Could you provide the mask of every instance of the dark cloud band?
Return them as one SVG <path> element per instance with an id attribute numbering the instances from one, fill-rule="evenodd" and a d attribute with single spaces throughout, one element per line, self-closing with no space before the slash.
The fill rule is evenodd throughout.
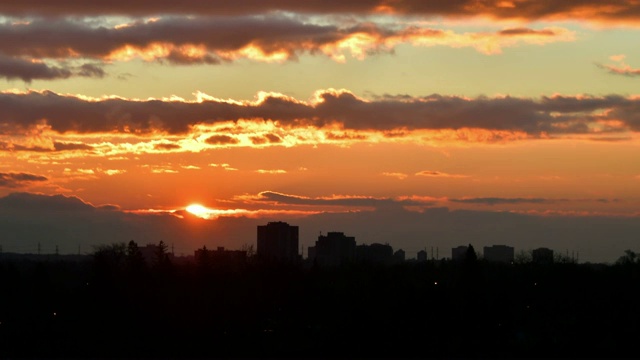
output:
<path id="1" fill-rule="evenodd" d="M 546 19 L 580 19 L 612 21 L 638 21 L 640 17 L 640 10 L 635 0 L 603 0 L 599 1 L 585 0 L 558 1 L 522 0 L 513 1 L 495 0 L 434 0 L 430 1 L 418 0 L 353 0 L 343 1 L 307 0 L 261 0 L 215 1 L 185 0 L 178 2 L 170 0 L 108 1 L 90 1 L 58 0 L 54 2 L 46 0 L 22 0 L 0 2 L 0 13 L 16 16 L 30 15 L 56 17 L 72 15 L 83 16 L 117 15 L 138 16 L 171 14 L 194 15 L 228 15 L 261 14 L 277 11 L 311 14 L 347 14 L 358 15 L 391 13 L 395 14 L 454 17 L 486 16 L 503 19 L 535 20 Z"/>
<path id="2" fill-rule="evenodd" d="M 316 101 L 307 103 L 279 95 L 268 95 L 255 102 L 243 103 L 212 100 L 197 102 L 152 100 L 138 101 L 116 98 L 92 100 L 71 96 L 64 96 L 51 92 L 32 92 L 23 93 L 0 93 L 0 128 L 3 134 L 21 133 L 45 122 L 54 131 L 60 133 L 70 132 L 85 133 L 112 132 L 145 134 L 155 131 L 177 134 L 189 132 L 194 124 L 209 124 L 246 119 L 257 120 L 272 120 L 285 127 L 308 126 L 321 127 L 338 124 L 346 129 L 387 131 L 396 129 L 411 130 L 430 130 L 471 128 L 501 131 L 519 131 L 535 136 L 558 134 L 590 134 L 596 126 L 599 134 L 626 131 L 640 131 L 640 99 L 614 95 L 599 97 L 575 96 L 556 96 L 537 99 L 508 97 L 492 98 L 481 97 L 473 99 L 451 96 L 433 95 L 425 97 L 383 97 L 373 100 L 365 100 L 347 92 L 322 91 L 318 93 Z M 208 141 L 216 143 L 227 142 L 229 139 L 215 137 Z"/>
<path id="3" fill-rule="evenodd" d="M 43 176 L 29 173 L 17 173 L 11 172 L 9 173 L 0 173 L 0 188 L 15 188 L 22 187 L 29 184 L 33 182 L 43 182 L 48 180 L 48 178 Z"/>

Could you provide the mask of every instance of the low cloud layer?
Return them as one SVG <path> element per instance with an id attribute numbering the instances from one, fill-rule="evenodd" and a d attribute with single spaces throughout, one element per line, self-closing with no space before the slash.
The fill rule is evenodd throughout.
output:
<path id="1" fill-rule="evenodd" d="M 401 200 L 389 198 L 381 198 L 362 196 L 349 196 L 317 197 L 315 198 L 281 193 L 269 191 L 264 191 L 254 197 L 245 199 L 250 201 L 265 202 L 272 203 L 278 205 L 293 205 L 316 206 L 335 206 L 380 208 L 410 206 L 426 206 L 433 205 L 433 202 L 412 200 L 411 199 Z"/>
<path id="2" fill-rule="evenodd" d="M 558 200 L 559 199 L 532 198 L 507 198 L 489 197 L 484 198 L 471 198 L 449 199 L 449 201 L 458 203 L 473 204 L 495 205 L 512 204 L 550 204 L 555 203 L 559 201 L 567 201 L 562 199 Z"/>

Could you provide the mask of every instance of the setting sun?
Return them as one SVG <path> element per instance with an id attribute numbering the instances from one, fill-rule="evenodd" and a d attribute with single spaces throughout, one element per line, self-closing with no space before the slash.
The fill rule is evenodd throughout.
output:
<path id="1" fill-rule="evenodd" d="M 209 211 L 210 210 L 205 207 L 199 204 L 192 204 L 186 207 L 186 211 L 196 216 L 205 218 Z"/>

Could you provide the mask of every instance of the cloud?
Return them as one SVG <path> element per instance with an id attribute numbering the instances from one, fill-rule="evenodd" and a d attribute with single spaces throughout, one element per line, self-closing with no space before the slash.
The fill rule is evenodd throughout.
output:
<path id="1" fill-rule="evenodd" d="M 402 97 L 386 96 L 372 100 L 362 99 L 347 91 L 328 90 L 317 91 L 313 100 L 306 102 L 279 94 L 261 93 L 255 101 L 247 102 L 201 99 L 195 101 L 173 100 L 130 100 L 116 97 L 96 99 L 57 94 L 50 91 L 0 92 L 0 134 L 21 134 L 45 123 L 55 132 L 98 133 L 113 132 L 141 134 L 160 132 L 175 134 L 188 133 L 195 125 L 220 123 L 247 119 L 260 122 L 273 121 L 280 128 L 293 127 L 340 128 L 354 130 L 391 131 L 486 129 L 493 131 L 520 132 L 533 137 L 544 137 L 555 134 L 605 134 L 609 132 L 640 131 L 640 98 L 616 95 L 600 96 L 547 96 L 537 99 L 517 97 L 489 97 L 468 98 L 435 94 L 423 97 Z M 211 145 L 237 144 L 240 140 L 228 135 L 214 135 L 204 141 Z"/>
<path id="2" fill-rule="evenodd" d="M 511 1 L 497 0 L 488 0 L 480 2 L 476 0 L 444 1 L 398 0 L 393 1 L 383 0 L 348 1 L 331 2 L 321 1 L 301 1 L 295 0 L 267 1 L 205 2 L 198 0 L 183 0 L 178 4 L 168 0 L 142 2 L 118 0 L 106 2 L 82 2 L 71 0 L 58 0 L 54 7 L 48 0 L 25 0 L 17 2 L 0 2 L 0 13 L 16 16 L 36 16 L 59 17 L 72 15 L 83 16 L 121 15 L 130 16 L 144 16 L 168 14 L 195 15 L 229 15 L 262 14 L 278 11 L 306 14 L 337 14 L 360 15 L 374 14 L 381 15 L 395 14 L 400 15 L 417 15 L 431 17 L 460 18 L 476 16 L 526 21 L 551 20 L 595 21 L 613 23 L 638 22 L 640 16 L 635 0 L 604 0 L 598 1 L 584 0 L 562 1 L 516 0 Z"/>
<path id="3" fill-rule="evenodd" d="M 0 141 L 0 151 L 16 151 L 39 152 L 56 152 L 73 151 L 80 150 L 91 151 L 94 149 L 93 146 L 82 143 L 74 142 L 65 142 L 53 141 L 53 146 L 51 149 L 50 147 L 34 146 L 35 145 L 28 146 L 12 143 Z"/>
<path id="4" fill-rule="evenodd" d="M 279 15 L 262 16 L 214 17 L 168 17 L 147 21 L 139 21 L 115 27 L 96 26 L 88 22 L 58 19 L 52 20 L 34 20 L 26 24 L 0 23 L 0 36 L 5 42 L 0 52 L 6 55 L 6 62 L 17 62 L 8 68 L 34 68 L 11 75 L 30 80 L 38 65 L 40 77 L 58 78 L 76 76 L 105 77 L 105 72 L 99 64 L 85 64 L 74 69 L 52 68 L 42 64 L 34 64 L 17 58 L 47 59 L 51 61 L 63 59 L 91 59 L 104 62 L 127 61 L 137 58 L 147 61 L 157 61 L 174 64 L 219 64 L 243 58 L 268 62 L 279 62 L 296 59 L 303 54 L 322 54 L 340 62 L 346 61 L 346 55 L 360 59 L 372 54 L 392 51 L 397 45 L 471 47 L 484 54 L 499 54 L 503 48 L 524 44 L 541 45 L 552 42 L 574 40 L 574 32 L 558 27 L 541 29 L 519 28 L 495 32 L 457 33 L 453 31 L 409 25 L 403 27 L 365 22 L 345 25 L 326 23 L 303 22 L 302 18 Z"/>
<path id="5" fill-rule="evenodd" d="M 53 67 L 41 62 L 33 62 L 17 58 L 9 57 L 0 55 L 0 77 L 3 77 L 9 80 L 20 79 L 25 82 L 30 82 L 33 80 L 45 80 L 64 79 L 68 78 L 73 74 L 70 70 L 57 67 Z"/>
<path id="6" fill-rule="evenodd" d="M 227 171 L 236 171 L 239 169 L 230 166 L 230 165 L 226 163 L 219 164 L 213 163 L 208 164 L 208 166 L 214 167 L 218 167 L 222 168 Z"/>
<path id="7" fill-rule="evenodd" d="M 64 151 L 85 150 L 94 150 L 93 146 L 88 145 L 83 143 L 73 142 L 62 142 L 54 141 L 54 151 Z"/>
<path id="8" fill-rule="evenodd" d="M 250 137 L 251 142 L 256 145 L 269 144 L 278 144 L 283 142 L 282 138 L 279 136 L 275 134 L 266 134 L 262 136 L 254 136 Z"/>
<path id="9" fill-rule="evenodd" d="M 106 175 L 111 176 L 119 174 L 122 174 L 126 172 L 126 170 L 116 169 L 108 169 L 103 171 Z"/>
<path id="10" fill-rule="evenodd" d="M 97 207 L 97 209 L 111 211 L 117 211 L 121 210 L 121 207 L 117 205 L 111 204 L 104 204 L 106 205 L 101 205 Z"/>
<path id="11" fill-rule="evenodd" d="M 103 78 L 106 74 L 103 69 L 97 65 L 85 64 L 77 68 L 64 66 L 62 67 L 50 65 L 41 61 L 31 60 L 19 57 L 15 57 L 0 55 L 0 78 L 4 78 L 11 80 L 19 79 L 25 82 L 29 83 L 34 80 L 49 80 L 66 79 L 73 76 L 90 77 Z"/>
<path id="12" fill-rule="evenodd" d="M 151 169 L 151 172 L 155 174 L 173 174 L 180 173 L 176 170 L 164 167 L 156 167 Z"/>
<path id="13" fill-rule="evenodd" d="M 233 137 L 226 135 L 214 135 L 210 137 L 208 137 L 205 141 L 206 143 L 212 145 L 229 145 L 238 144 L 239 140 Z"/>
<path id="14" fill-rule="evenodd" d="M 154 149 L 159 150 L 176 150 L 181 149 L 181 146 L 177 144 L 169 143 L 157 143 L 159 144 L 154 144 Z"/>
<path id="15" fill-rule="evenodd" d="M 378 198 L 366 196 L 345 196 L 317 197 L 315 198 L 281 193 L 269 191 L 264 191 L 255 196 L 250 196 L 242 200 L 264 202 L 268 202 L 280 205 L 326 206 L 364 207 L 374 208 L 404 206 L 429 206 L 435 203 L 431 201 L 424 201 L 417 199 L 404 199 Z"/>
<path id="16" fill-rule="evenodd" d="M 396 179 L 402 180 L 406 179 L 408 176 L 408 175 L 404 173 L 394 172 L 383 172 L 382 175 L 384 176 L 398 178 Z"/>
<path id="17" fill-rule="evenodd" d="M 453 202 L 469 204 L 497 205 L 508 204 L 551 204 L 556 203 L 562 201 L 568 201 L 565 199 L 556 199 L 534 198 L 509 198 L 487 197 L 482 198 L 469 198 L 449 199 L 449 201 Z"/>
<path id="18" fill-rule="evenodd" d="M 498 32 L 499 35 L 506 36 L 517 36 L 524 35 L 539 36 L 537 35 L 546 36 L 553 36 L 557 34 L 553 30 L 549 29 L 537 30 L 529 28 L 508 28 L 510 29 L 505 29 Z"/>
<path id="19" fill-rule="evenodd" d="M 45 195 L 21 192 L 16 192 L 0 198 L 0 209 L 6 210 L 15 209 L 13 210 L 27 211 L 37 213 L 44 211 L 74 211 L 78 212 L 91 211 L 96 209 L 94 206 L 86 202 L 75 196 L 55 195 Z"/>
<path id="20" fill-rule="evenodd" d="M 9 188 L 17 188 L 26 186 L 30 185 L 34 182 L 41 182 L 49 180 L 47 177 L 39 175 L 28 173 L 19 173 L 11 172 L 9 173 L 0 173 L 0 187 Z"/>
<path id="21" fill-rule="evenodd" d="M 286 170 L 278 169 L 264 170 L 266 169 L 260 169 L 255 171 L 258 173 L 263 174 L 284 174 L 288 172 Z"/>
<path id="22" fill-rule="evenodd" d="M 452 174 L 442 172 L 438 171 L 425 170 L 418 172 L 414 175 L 418 176 L 429 177 L 450 178 L 464 178 L 469 177 L 468 175 Z"/>
<path id="23" fill-rule="evenodd" d="M 618 55 L 609 56 L 611 60 L 616 62 L 616 64 L 606 64 L 596 63 L 595 65 L 600 68 L 606 70 L 612 74 L 621 75 L 629 77 L 633 77 L 640 76 L 640 68 L 634 68 L 624 62 L 625 55 L 622 54 Z"/>
<path id="24" fill-rule="evenodd" d="M 82 64 L 78 69 L 76 74 L 79 76 L 84 77 L 102 78 L 106 76 L 106 72 L 102 69 L 101 65 L 93 64 Z"/>

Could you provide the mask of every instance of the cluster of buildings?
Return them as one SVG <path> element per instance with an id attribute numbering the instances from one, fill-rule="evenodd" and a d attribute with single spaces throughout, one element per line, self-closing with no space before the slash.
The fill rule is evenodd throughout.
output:
<path id="1" fill-rule="evenodd" d="M 314 246 L 308 247 L 308 255 L 307 260 L 320 265 L 335 266 L 351 262 L 367 262 L 389 264 L 405 261 L 405 252 L 401 249 L 394 252 L 390 245 L 376 243 L 369 245 L 362 244 L 356 245 L 355 237 L 347 236 L 341 232 L 329 232 L 325 235 L 320 234 Z M 301 261 L 302 257 L 299 252 L 299 226 L 292 226 L 284 222 L 270 222 L 266 225 L 258 226 L 257 237 L 257 256 L 263 259 L 281 261 Z"/>
<path id="2" fill-rule="evenodd" d="M 483 250 L 483 255 L 484 259 L 488 261 L 497 262 L 510 263 L 514 261 L 515 253 L 514 248 L 509 246 L 503 245 L 494 245 L 492 246 L 485 246 Z M 460 246 L 452 248 L 452 254 L 451 259 L 455 261 L 465 260 L 467 258 L 469 250 L 469 246 Z"/>
<path id="3" fill-rule="evenodd" d="M 483 259 L 487 261 L 506 263 L 512 263 L 515 258 L 515 252 L 513 247 L 504 245 L 494 245 L 492 246 L 485 246 L 483 250 Z M 554 250 L 547 248 L 538 248 L 531 251 L 531 262 L 541 264 L 550 264 L 554 262 Z M 452 248 L 452 254 L 451 259 L 455 261 L 461 261 L 467 258 L 469 251 L 469 246 L 460 246 Z"/>
<path id="4" fill-rule="evenodd" d="M 329 232 L 325 235 L 320 234 L 314 246 L 308 246 L 307 261 L 326 266 L 336 266 L 351 262 L 365 262 L 391 264 L 405 261 L 405 252 L 401 249 L 394 251 L 389 244 L 356 244 L 355 237 L 346 235 L 342 232 Z M 299 250 L 299 227 L 290 225 L 285 222 L 270 222 L 266 225 L 259 225 L 257 231 L 257 256 L 263 259 L 278 261 L 302 261 L 302 256 Z M 484 260 L 493 262 L 512 263 L 515 257 L 515 252 L 513 247 L 505 245 L 484 246 L 483 253 Z M 539 248 L 532 251 L 532 262 L 537 263 L 553 263 L 554 255 L 553 250 L 546 248 Z M 460 246 L 452 248 L 451 257 L 453 261 L 465 260 L 469 251 L 469 246 Z M 428 255 L 424 249 L 417 253 L 417 261 L 427 261 Z M 430 258 L 433 258 L 433 250 Z"/>

